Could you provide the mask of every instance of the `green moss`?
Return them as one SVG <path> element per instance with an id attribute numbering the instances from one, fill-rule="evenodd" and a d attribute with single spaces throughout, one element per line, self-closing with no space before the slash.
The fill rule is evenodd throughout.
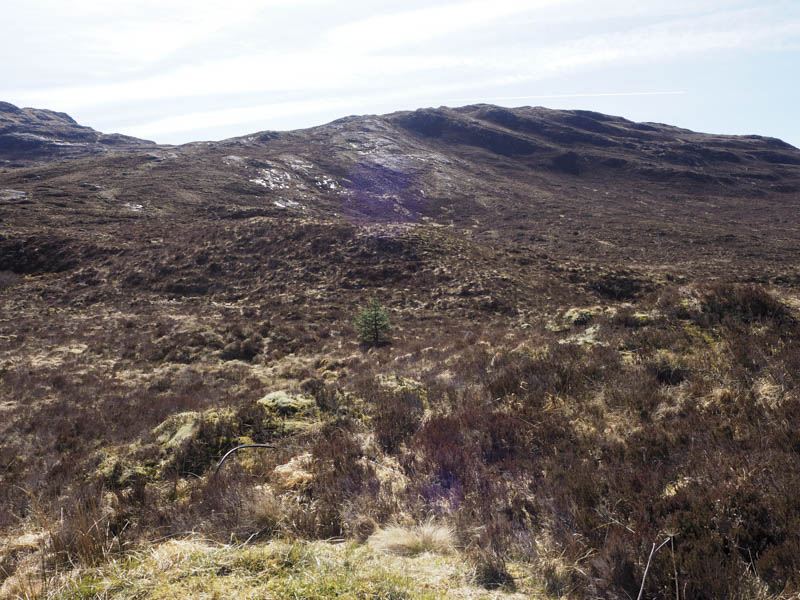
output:
<path id="1" fill-rule="evenodd" d="M 427 391 L 423 383 L 414 379 L 395 375 L 387 375 L 379 374 L 376 378 L 381 385 L 395 392 L 409 391 L 414 393 L 425 401 L 427 398 Z"/>
<path id="2" fill-rule="evenodd" d="M 95 576 L 89 575 L 71 584 L 71 585 L 61 597 L 65 600 L 93 600 L 103 596 L 104 586 L 102 580 Z"/>
<path id="3" fill-rule="evenodd" d="M 102 457 L 95 473 L 108 485 L 113 488 L 123 488 L 142 478 L 152 479 L 157 476 L 156 470 L 149 465 L 132 461 L 129 457 L 135 449 L 135 444 L 113 450 L 104 448 L 101 452 Z"/>
<path id="4" fill-rule="evenodd" d="M 311 410 L 314 406 L 314 400 L 300 395 L 291 394 L 285 391 L 275 391 L 267 395 L 258 401 L 258 404 L 275 414 L 281 417 L 285 417 L 305 413 Z"/>
<path id="5" fill-rule="evenodd" d="M 155 452 L 158 457 L 154 470 L 158 479 L 178 467 L 196 472 L 201 471 L 209 465 L 224 451 L 237 444 L 238 440 L 247 439 L 247 443 L 253 439 L 251 435 L 254 429 L 264 429 L 266 418 L 266 412 L 263 421 L 251 413 L 244 414 L 228 408 L 206 410 L 201 413 L 193 411 L 175 414 L 169 417 L 152 431 L 152 435 L 155 439 Z"/>
<path id="6" fill-rule="evenodd" d="M 154 429 L 153 434 L 156 438 L 159 444 L 169 448 L 178 446 L 196 433 L 200 426 L 200 422 L 204 415 L 194 411 L 190 411 L 172 415 Z"/>
<path id="7" fill-rule="evenodd" d="M 573 344 L 583 346 L 605 345 L 605 343 L 600 341 L 597 336 L 598 336 L 600 329 L 599 325 L 592 325 L 583 332 L 578 334 L 573 335 L 560 341 L 561 344 Z"/>
<path id="8" fill-rule="evenodd" d="M 702 344 L 709 346 L 714 346 L 717 341 L 714 335 L 709 331 L 700 327 L 692 322 L 687 321 L 682 324 L 683 329 L 691 336 L 693 342 L 699 342 Z"/>
<path id="9" fill-rule="evenodd" d="M 594 306 L 595 307 L 581 308 L 570 308 L 564 313 L 562 318 L 565 323 L 574 326 L 579 326 L 588 324 L 594 317 L 603 311 L 602 307 Z"/>
<path id="10" fill-rule="evenodd" d="M 560 317 L 556 317 L 546 323 L 546 328 L 551 331 L 558 332 L 568 331 L 574 328 L 588 325 L 598 315 L 608 312 L 613 312 L 613 310 L 605 308 L 601 306 L 593 306 L 589 307 L 573 307 L 566 310 Z"/>

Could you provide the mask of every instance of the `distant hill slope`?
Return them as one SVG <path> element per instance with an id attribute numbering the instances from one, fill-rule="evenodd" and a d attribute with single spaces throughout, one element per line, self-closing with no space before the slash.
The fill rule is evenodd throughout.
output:
<path id="1" fill-rule="evenodd" d="M 171 231 L 168 244 L 191 231 L 228 231 L 226 223 L 263 219 L 277 227 L 284 222 L 369 224 L 446 229 L 479 249 L 494 248 L 523 265 L 590 272 L 620 268 L 687 276 L 723 274 L 778 283 L 798 277 L 795 263 L 800 211 L 800 150 L 774 138 L 704 134 L 660 124 L 640 123 L 598 113 L 525 107 L 510 109 L 487 105 L 419 110 L 379 116 L 352 116 L 306 130 L 261 133 L 215 142 L 197 142 L 174 147 L 148 146 L 146 141 L 104 135 L 79 126 L 64 114 L 5 106 L 4 114 L 16 115 L 1 140 L 38 139 L 29 151 L 32 162 L 69 156 L 81 159 L 0 172 L 0 212 L 7 238 L 0 246 L 18 249 L 2 258 L 1 269 L 32 273 L 45 264 L 79 264 L 41 258 L 55 231 L 70 252 L 101 239 L 112 249 L 126 246 L 164 226 Z M 36 258 L 21 248 L 22 240 L 39 241 Z M 571 273 L 573 279 L 592 278 L 589 274 Z M 319 270 L 330 271 L 322 255 Z"/>
<path id="2" fill-rule="evenodd" d="M 61 159 L 76 158 L 113 152 L 143 149 L 157 145 L 153 142 L 119 134 L 103 134 L 89 127 L 80 125 L 65 113 L 33 108 L 21 108 L 6 102 L 0 102 L 0 168 L 16 168 L 34 165 Z"/>

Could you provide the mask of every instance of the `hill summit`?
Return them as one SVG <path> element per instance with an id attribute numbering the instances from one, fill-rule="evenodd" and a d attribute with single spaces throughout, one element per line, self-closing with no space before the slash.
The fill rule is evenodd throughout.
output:
<path id="1" fill-rule="evenodd" d="M 88 127 L 80 125 L 66 113 L 34 108 L 21 108 L 6 102 L 0 102 L 0 169 L 16 168 L 38 164 L 54 160 L 86 157 L 108 153 L 155 146 L 155 143 L 119 134 L 102 134 Z"/>

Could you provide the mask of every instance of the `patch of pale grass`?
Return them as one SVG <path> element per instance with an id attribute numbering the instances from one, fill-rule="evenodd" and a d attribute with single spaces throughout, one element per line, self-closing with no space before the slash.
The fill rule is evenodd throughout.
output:
<path id="1" fill-rule="evenodd" d="M 184 565 L 200 556 L 204 555 L 212 551 L 212 548 L 207 545 L 202 541 L 193 539 L 184 539 L 182 540 L 170 540 L 154 548 L 151 552 L 148 563 L 152 565 L 155 571 L 167 571 L 180 565 Z"/>
<path id="2" fill-rule="evenodd" d="M 422 553 L 449 554 L 455 550 L 454 536 L 452 528 L 430 522 L 411 527 L 391 526 L 379 529 L 368 540 L 369 545 L 380 552 L 402 556 L 414 556 Z"/>
<path id="3" fill-rule="evenodd" d="M 271 542 L 267 544 L 235 546 L 218 545 L 200 540 L 172 540 L 152 549 L 132 553 L 127 559 L 111 562 L 99 568 L 74 572 L 72 580 L 61 585 L 58 591 L 54 590 L 53 600 L 73 600 L 88 598 L 103 598 L 109 600 L 174 600 L 178 598 L 191 598 L 195 600 L 219 600 L 224 597 L 239 600 L 259 600 L 265 598 L 280 600 L 323 600 L 327 598 L 376 598 L 398 600 L 434 600 L 443 596 L 430 589 L 421 588 L 395 565 L 387 569 L 387 557 L 375 554 L 368 547 L 349 544 Z"/>
<path id="4" fill-rule="evenodd" d="M 49 579 L 44 587 L 37 578 L 35 570 L 31 570 L 28 577 L 2 598 L 21 598 L 33 600 L 82 600 L 93 598 L 108 600 L 174 600 L 187 597 L 196 600 L 260 600 L 267 598 L 278 600 L 324 600 L 330 598 L 365 598 L 389 600 L 516 600 L 545 597 L 529 575 L 530 565 L 509 564 L 509 571 L 523 588 L 514 593 L 501 589 L 488 591 L 475 585 L 472 567 L 459 553 L 443 554 L 424 553 L 411 556 L 385 554 L 366 544 L 270 540 L 267 544 L 223 545 L 198 538 L 168 541 L 113 557 L 106 564 L 77 569 Z M 429 524 L 415 529 L 428 532 L 424 538 L 441 540 L 444 528 Z"/>
<path id="5" fill-rule="evenodd" d="M 274 468 L 274 473 L 276 477 L 278 485 L 285 490 L 294 489 L 301 489 L 307 487 L 311 482 L 313 478 L 312 470 L 313 460 L 311 453 L 307 452 L 294 457 L 288 462 Z"/>
<path id="6" fill-rule="evenodd" d="M 754 384 L 754 390 L 760 403 L 767 408 L 774 409 L 780 406 L 782 402 L 784 394 L 784 389 L 780 386 L 767 378 L 762 378 Z"/>

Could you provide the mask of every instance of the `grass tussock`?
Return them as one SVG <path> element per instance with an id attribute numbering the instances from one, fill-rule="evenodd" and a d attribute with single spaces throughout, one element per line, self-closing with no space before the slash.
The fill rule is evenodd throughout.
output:
<path id="1" fill-rule="evenodd" d="M 399 556 L 414 556 L 425 553 L 432 553 L 446 555 L 455 552 L 455 539 L 453 530 L 449 527 L 432 522 L 428 522 L 423 524 L 410 527 L 392 526 L 381 528 L 369 537 L 368 543 L 378 551 Z"/>

